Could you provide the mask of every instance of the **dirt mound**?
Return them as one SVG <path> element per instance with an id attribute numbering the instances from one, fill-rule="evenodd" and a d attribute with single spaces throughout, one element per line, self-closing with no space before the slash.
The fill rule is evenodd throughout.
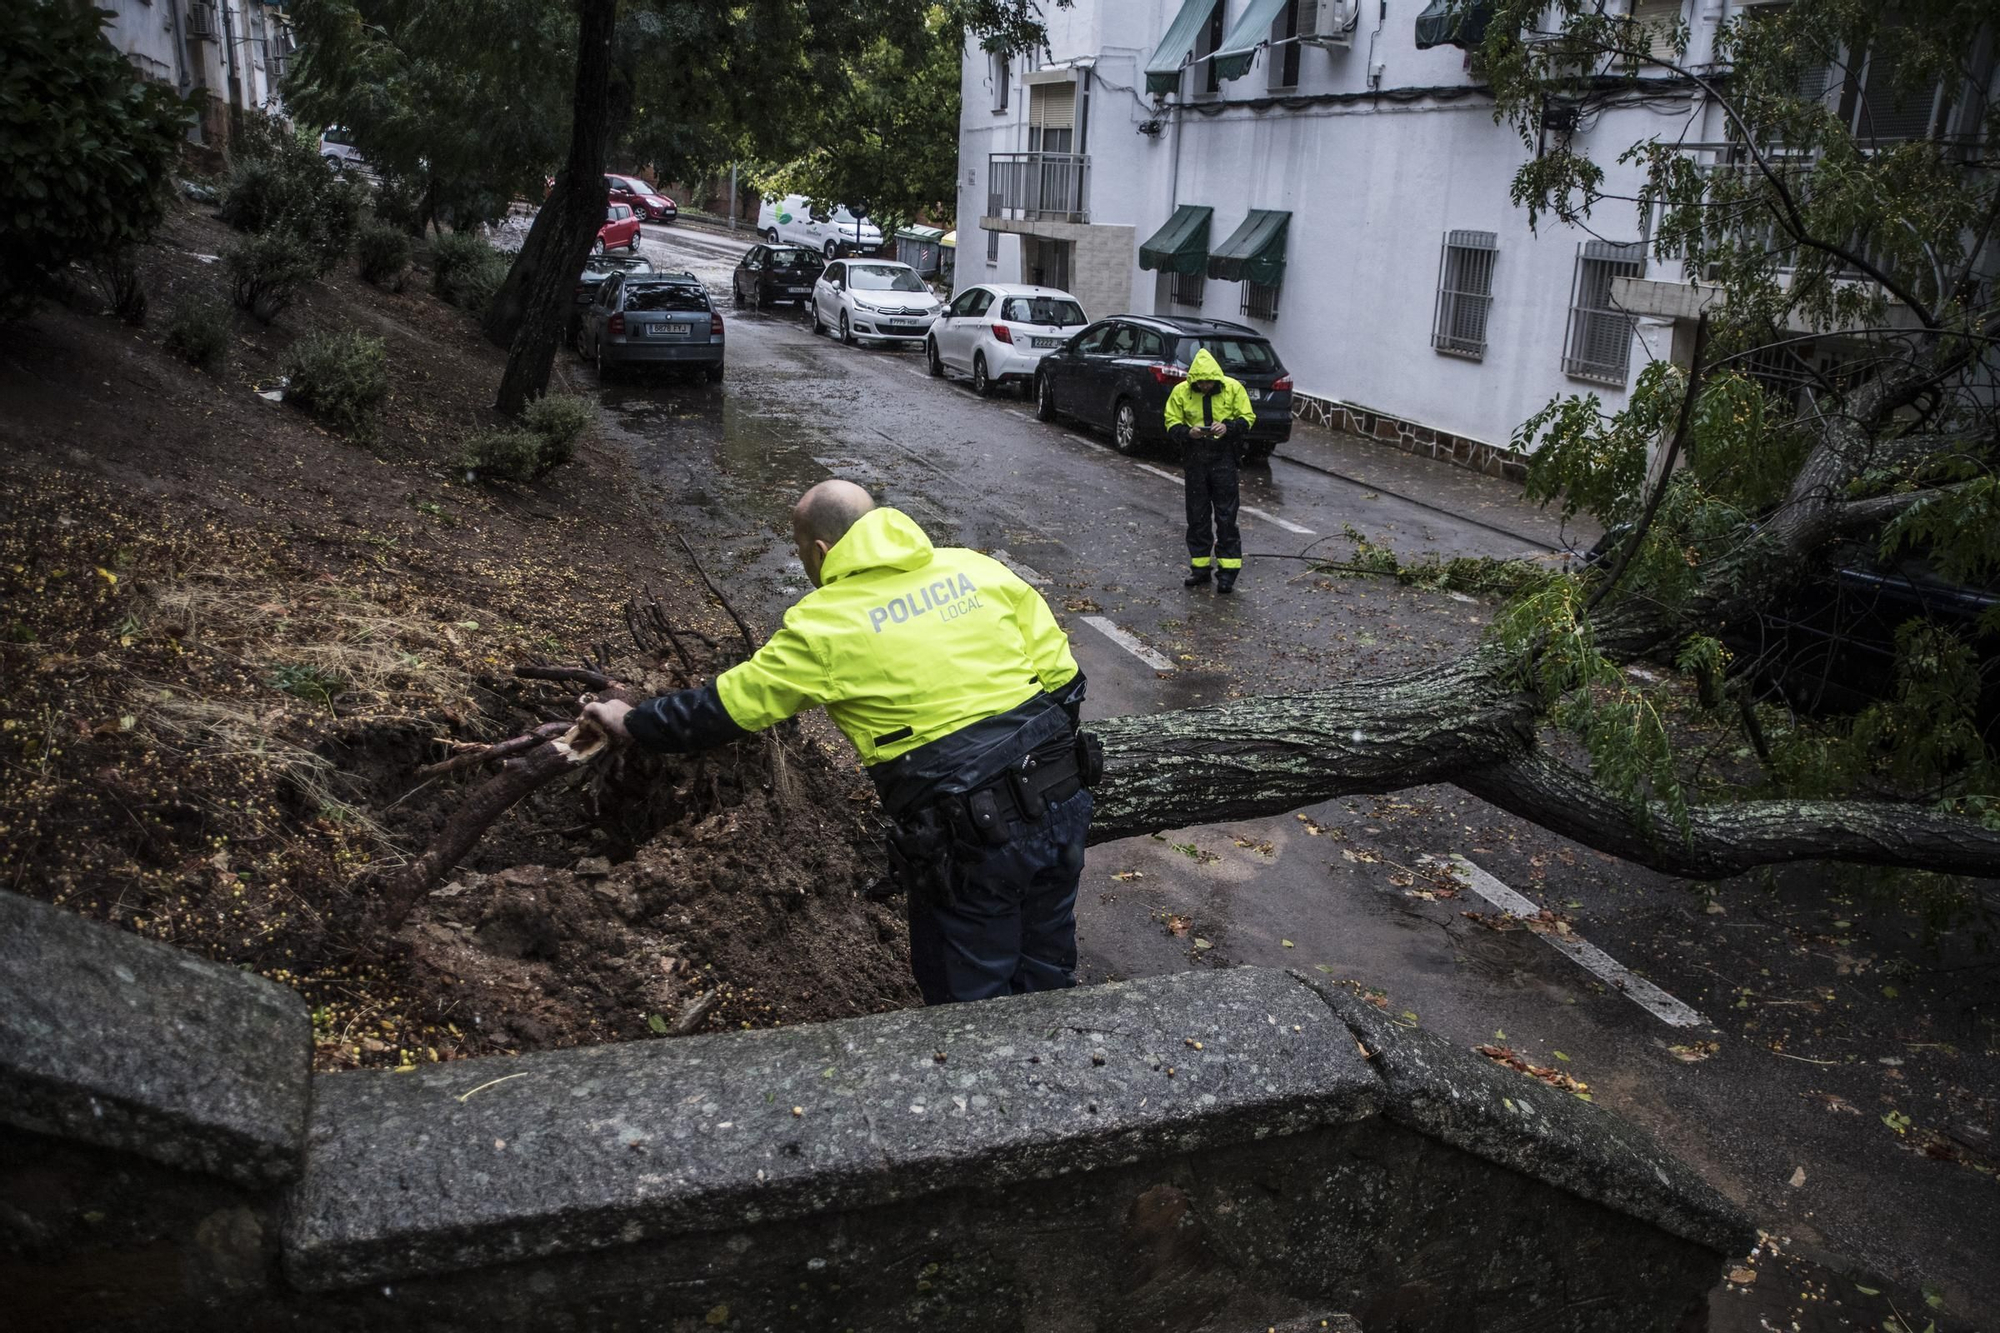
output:
<path id="1" fill-rule="evenodd" d="M 681 1027 L 802 1021 L 914 1003 L 901 924 L 857 893 L 876 874 L 867 858 L 869 795 L 850 756 L 811 727 L 723 756 L 554 783 L 511 810 L 391 941 L 365 939 L 375 902 L 355 886 L 419 853 L 485 773 L 420 773 L 467 743 L 490 743 L 575 712 L 576 687 L 514 678 L 514 663 L 601 651 L 641 582 L 702 642 L 735 637 L 617 452 L 586 439 L 576 462 L 531 488 L 468 487 L 454 460 L 465 436 L 488 425 L 502 361 L 467 317 L 421 292 L 383 293 L 342 272 L 311 288 L 269 329 L 238 318 L 228 369 L 210 378 L 163 351 L 158 331 L 55 305 L 0 333 L 0 816 L 0 884 L 293 985 L 313 1004 L 321 1066 L 398 1063 L 655 1034 Z M 388 338 L 393 387 L 376 441 L 364 450 L 257 396 L 295 336 L 353 326 Z M 219 294 L 225 228 L 192 210 L 176 218 L 142 265 L 157 312 L 185 294 Z M 685 668 L 635 659 L 635 676 L 658 684 Z"/>

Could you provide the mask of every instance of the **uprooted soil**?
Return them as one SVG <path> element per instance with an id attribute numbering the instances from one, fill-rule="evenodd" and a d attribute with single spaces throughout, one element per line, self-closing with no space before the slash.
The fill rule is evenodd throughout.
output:
<path id="1" fill-rule="evenodd" d="M 516 679 L 516 663 L 593 658 L 652 688 L 721 667 L 743 648 L 664 523 L 641 506 L 625 458 L 587 437 L 575 461 L 536 485 L 501 489 L 469 483 L 456 458 L 467 435 L 499 423 L 488 406 L 504 360 L 465 314 L 429 295 L 422 270 L 398 293 L 363 284 L 347 266 L 311 288 L 269 328 L 238 314 L 227 368 L 209 377 L 164 350 L 160 330 L 179 297 L 227 294 L 219 254 L 232 235 L 201 208 L 174 216 L 142 263 L 154 326 L 136 329 L 90 309 L 53 304 L 0 334 L 0 885 L 292 985 L 312 1004 L 321 1067 L 379 1066 L 725 1027 L 815 1020 L 912 1004 L 904 933 L 894 913 L 860 895 L 871 880 L 872 799 L 850 756 L 814 721 L 705 759 L 624 761 L 542 789 L 509 812 L 391 939 L 371 930 L 374 879 L 418 853 L 487 770 L 421 776 L 424 765 L 575 713 L 577 686 Z M 294 337 L 347 325 L 388 339 L 393 389 L 376 437 L 364 446 L 325 432 L 294 408 L 260 398 Z M 623 605 L 643 585 L 699 648 L 695 673 L 642 649 L 627 633 Z"/>

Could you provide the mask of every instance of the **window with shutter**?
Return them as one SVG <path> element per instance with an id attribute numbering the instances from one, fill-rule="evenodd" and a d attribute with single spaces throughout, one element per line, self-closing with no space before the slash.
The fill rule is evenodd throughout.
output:
<path id="1" fill-rule="evenodd" d="M 1627 312 L 1616 307 L 1611 297 L 1616 278 L 1644 276 L 1644 244 L 1591 241 L 1579 245 L 1563 367 L 1569 375 L 1622 387 L 1628 375 L 1633 321 Z"/>
<path id="2" fill-rule="evenodd" d="M 1030 88 L 1029 123 L 1029 151 L 1034 152 L 1067 153 L 1073 150 L 1076 86 L 1072 81 L 1050 84 L 1036 84 Z"/>
<path id="3" fill-rule="evenodd" d="M 1682 0 L 1633 0 L 1629 17 L 1648 31 L 1651 54 L 1658 60 L 1674 60 L 1677 54 L 1673 42 L 1674 31 L 1682 16 Z"/>
<path id="4" fill-rule="evenodd" d="M 1447 231 L 1442 250 L 1432 346 L 1439 352 L 1482 359 L 1487 346 L 1487 328 L 1492 299 L 1494 266 L 1497 256 L 1497 233 L 1477 231 Z"/>

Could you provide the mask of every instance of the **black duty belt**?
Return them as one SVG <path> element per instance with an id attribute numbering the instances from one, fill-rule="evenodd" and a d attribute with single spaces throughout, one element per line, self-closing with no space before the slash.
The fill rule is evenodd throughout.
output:
<path id="1" fill-rule="evenodd" d="M 1019 825 L 1034 825 L 1042 820 L 1050 807 L 1074 796 L 1084 786 L 1073 737 L 1065 736 L 1060 742 L 1032 751 L 1013 763 L 991 782 L 958 796 L 941 798 L 946 804 L 959 806 L 965 830 L 973 835 L 965 840 L 1000 846 L 1011 838 Z"/>

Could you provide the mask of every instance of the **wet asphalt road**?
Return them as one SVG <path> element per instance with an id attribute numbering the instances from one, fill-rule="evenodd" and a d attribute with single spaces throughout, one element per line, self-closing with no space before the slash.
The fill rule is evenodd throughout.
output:
<path id="1" fill-rule="evenodd" d="M 1837 1253 L 1870 1277 L 1858 1282 L 1809 1263 L 1790 1275 L 1766 1252 L 1760 1285 L 1717 1289 L 1716 1328 L 1880 1328 L 1893 1300 L 1914 1328 L 1982 1325 L 2000 1306 L 2000 1187 L 1991 1173 L 1914 1150 L 1928 1143 L 1976 1160 L 1996 1153 L 1995 962 L 1954 936 L 1928 954 L 1916 923 L 1868 903 L 1866 883 L 1815 867 L 1716 887 L 1724 911 L 1706 911 L 1702 892 L 1565 842 L 1449 788 L 1422 788 L 1381 798 L 1335 801 L 1292 817 L 1189 829 L 1092 848 L 1078 910 L 1083 980 L 1242 964 L 1312 968 L 1380 992 L 1387 1008 L 1468 1045 L 1492 1041 L 1589 1084 L 1594 1099 L 1645 1125 L 1795 1248 Z M 656 264 L 691 268 L 717 295 L 728 326 L 728 377 L 721 389 L 669 376 L 621 380 L 601 393 L 666 506 L 700 540 L 704 561 L 740 605 L 772 622 L 807 586 L 789 546 L 788 509 L 802 488 L 832 475 L 853 479 L 914 516 L 938 540 L 999 554 L 1039 586 L 1068 628 L 1098 716 L 1149 713 L 1397 670 L 1446 658 L 1482 632 L 1494 608 L 1465 598 L 1313 573 L 1298 554 L 1347 555 L 1349 526 L 1411 558 L 1467 555 L 1552 559 L 1593 534 L 1565 533 L 1508 485 L 1316 431 L 1300 431 L 1265 471 L 1244 473 L 1246 574 L 1233 599 L 1182 589 L 1182 494 L 1171 458 L 1118 456 L 1099 434 L 1035 422 L 1027 402 L 929 378 L 918 347 L 844 346 L 809 333 L 795 310 L 731 310 L 727 274 L 755 238 L 648 227 L 645 248 Z M 1696 1026 L 1673 1027 L 1527 930 L 1491 931 L 1465 914 L 1498 910 L 1470 894 L 1434 899 L 1434 856 L 1462 854 L 1698 1013 Z M 585 385 L 593 374 L 572 360 L 564 373 Z"/>

